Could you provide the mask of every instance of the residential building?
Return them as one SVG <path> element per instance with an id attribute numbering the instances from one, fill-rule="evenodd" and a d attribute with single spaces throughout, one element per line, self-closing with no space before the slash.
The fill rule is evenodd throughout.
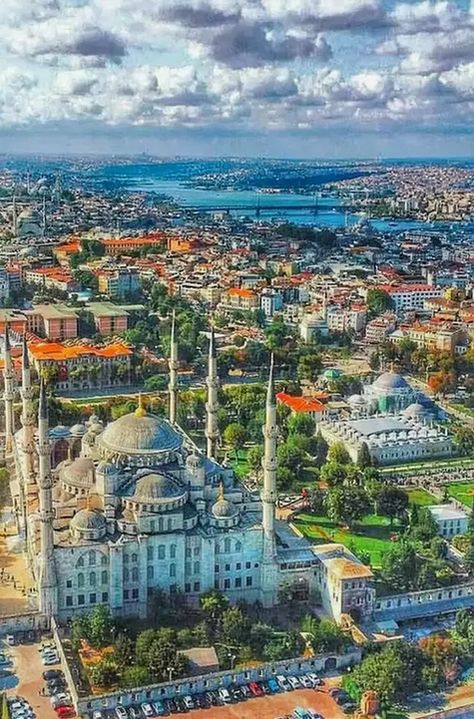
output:
<path id="1" fill-rule="evenodd" d="M 78 337 L 78 315 L 76 311 L 66 305 L 59 303 L 49 304 L 35 305 L 33 309 L 24 311 L 27 321 L 27 328 L 29 332 L 53 341 L 59 340 L 74 339 Z"/>
<path id="2" fill-rule="evenodd" d="M 275 313 L 281 311 L 283 307 L 283 299 L 281 294 L 277 291 L 271 288 L 267 288 L 262 291 L 260 298 L 260 306 L 262 310 L 267 318 L 272 318 Z"/>
<path id="3" fill-rule="evenodd" d="M 428 508 L 438 527 L 439 534 L 446 539 L 452 539 L 453 536 L 467 533 L 469 522 L 469 516 L 465 511 L 456 507 L 452 504 L 440 504 L 429 506 Z"/>
<path id="4" fill-rule="evenodd" d="M 121 268 L 113 270 L 101 270 L 97 272 L 98 284 L 98 290 L 100 294 L 104 294 L 111 298 L 122 298 L 130 294 L 137 292 L 140 288 L 140 279 L 139 274 L 135 268 Z"/>
<path id="5" fill-rule="evenodd" d="M 119 334 L 127 330 L 128 326 L 129 313 L 119 306 L 109 302 L 89 302 L 87 306 L 87 311 L 93 315 L 96 328 L 99 334 L 106 336 L 115 334 Z"/>
<path id="6" fill-rule="evenodd" d="M 389 294 L 394 304 L 394 308 L 397 313 L 415 310 L 421 310 L 425 309 L 425 302 L 436 297 L 442 297 L 444 293 L 444 288 L 426 284 L 402 284 L 398 285 L 382 285 L 378 287 Z"/>

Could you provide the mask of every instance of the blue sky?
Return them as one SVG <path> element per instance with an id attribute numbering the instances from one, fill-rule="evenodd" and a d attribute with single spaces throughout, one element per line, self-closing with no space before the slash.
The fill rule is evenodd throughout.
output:
<path id="1" fill-rule="evenodd" d="M 319 157 L 473 156 L 474 146 L 474 0 L 411 0 L 407 2 L 376 0 L 110 0 L 3 0 L 0 10 L 0 152 L 129 153 Z"/>

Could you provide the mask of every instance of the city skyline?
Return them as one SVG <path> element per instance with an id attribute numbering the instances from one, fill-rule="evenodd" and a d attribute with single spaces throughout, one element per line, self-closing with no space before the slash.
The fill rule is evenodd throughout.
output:
<path id="1" fill-rule="evenodd" d="M 474 94 L 474 4 L 459 0 L 454 2 L 358 0 L 341 0 L 334 9 L 328 1 L 297 0 L 287 5 L 279 0 L 159 0 L 151 11 L 142 0 L 83 0 L 37 0 L 33 2 L 7 2 L 0 11 L 0 26 L 4 39 L 0 52 L 4 70 L 0 78 L 0 152 L 123 154 L 149 153 L 158 155 L 304 157 L 334 158 L 409 157 L 459 157 L 472 155 Z"/>

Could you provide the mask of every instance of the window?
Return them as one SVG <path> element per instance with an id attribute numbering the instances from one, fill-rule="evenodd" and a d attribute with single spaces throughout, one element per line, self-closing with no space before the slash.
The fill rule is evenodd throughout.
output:
<path id="1" fill-rule="evenodd" d="M 242 582 L 241 577 L 237 577 L 235 580 L 235 587 L 237 588 L 241 588 L 242 584 Z"/>
<path id="2" fill-rule="evenodd" d="M 158 530 L 159 532 L 163 532 L 163 519 L 161 516 L 158 521 Z"/>
<path id="3" fill-rule="evenodd" d="M 154 578 L 154 567 L 151 565 L 150 564 L 147 568 L 147 578 L 150 580 Z"/>
<path id="4" fill-rule="evenodd" d="M 124 567 L 123 570 L 123 578 L 124 582 L 128 582 L 129 580 L 129 572 L 128 568 Z"/>
<path id="5" fill-rule="evenodd" d="M 82 556 L 78 558 L 77 565 L 79 567 L 83 567 L 84 565 L 84 557 Z"/>
<path id="6" fill-rule="evenodd" d="M 219 565 L 215 565 L 215 573 L 218 573 L 219 571 Z"/>
<path id="7" fill-rule="evenodd" d="M 230 579 L 228 578 L 224 580 L 224 589 L 230 589 Z"/>
<path id="8" fill-rule="evenodd" d="M 225 571 L 230 571 L 230 569 L 231 565 L 228 563 L 226 564 L 225 565 Z"/>
<path id="9" fill-rule="evenodd" d="M 246 586 L 248 587 L 252 586 L 253 582 L 252 578 L 251 576 L 247 576 L 246 579 Z"/>
<path id="10" fill-rule="evenodd" d="M 169 576 L 171 577 L 175 577 L 176 575 L 176 566 L 173 562 L 169 567 Z"/>
<path id="11" fill-rule="evenodd" d="M 135 563 L 135 561 L 136 563 L 138 558 L 136 553 L 133 553 L 131 559 L 131 561 Z"/>
<path id="12" fill-rule="evenodd" d="M 89 596 L 89 600 L 90 604 L 95 604 L 97 600 L 96 599 L 96 593 L 91 593 Z"/>
<path id="13" fill-rule="evenodd" d="M 224 552 L 226 552 L 226 553 L 231 551 L 231 542 L 230 538 L 226 538 L 224 542 Z"/>
<path id="14" fill-rule="evenodd" d="M 123 562 L 126 564 L 128 564 L 129 560 L 129 556 L 128 554 L 124 554 L 123 558 Z"/>
<path id="15" fill-rule="evenodd" d="M 176 557 L 176 545 L 172 544 L 171 546 L 170 544 L 170 558 L 173 559 Z"/>
<path id="16" fill-rule="evenodd" d="M 199 592 L 200 590 L 200 582 L 198 581 L 196 582 L 194 582 L 193 589 L 194 592 Z"/>
<path id="17" fill-rule="evenodd" d="M 83 587 L 84 585 L 84 574 L 82 573 L 78 573 L 77 577 L 77 581 L 78 587 Z"/>
<path id="18" fill-rule="evenodd" d="M 132 591 L 132 598 L 134 599 L 138 599 L 139 595 L 139 591 L 138 588 L 134 588 Z"/>
<path id="19" fill-rule="evenodd" d="M 251 567 L 251 562 L 246 562 L 246 569 L 250 569 Z"/>
<path id="20" fill-rule="evenodd" d="M 73 598 L 71 595 L 67 595 L 66 598 L 66 606 L 69 607 L 73 606 Z"/>
<path id="21" fill-rule="evenodd" d="M 158 559 L 164 559 L 165 557 L 165 546 L 163 545 L 159 545 L 158 548 Z"/>
<path id="22" fill-rule="evenodd" d="M 172 531 L 172 519 L 170 518 L 168 518 L 167 523 L 167 531 Z"/>
<path id="23" fill-rule="evenodd" d="M 242 551 L 242 545 L 240 541 L 237 541 L 235 547 L 235 551 L 238 552 Z"/>
<path id="24" fill-rule="evenodd" d="M 89 576 L 89 581 L 90 585 L 95 586 L 96 582 L 96 574 L 95 572 L 91 572 Z"/>
<path id="25" fill-rule="evenodd" d="M 215 550 L 216 554 L 219 554 L 220 552 L 220 546 L 218 545 L 217 544 Z"/>
<path id="26" fill-rule="evenodd" d="M 199 574 L 200 572 L 200 563 L 201 562 L 197 561 L 195 562 L 194 563 L 194 574 Z"/>
<path id="27" fill-rule="evenodd" d="M 218 590 L 220 587 L 219 580 L 217 577 L 214 582 L 214 588 Z"/>
<path id="28" fill-rule="evenodd" d="M 108 592 L 102 592 L 102 603 L 107 603 L 108 601 Z"/>
<path id="29" fill-rule="evenodd" d="M 186 576 L 190 575 L 191 573 L 191 563 L 189 562 L 185 562 L 185 572 Z"/>
<path id="30" fill-rule="evenodd" d="M 88 559 L 89 565 L 95 565 L 96 563 L 96 553 L 94 550 L 90 550 L 88 554 Z"/>
<path id="31" fill-rule="evenodd" d="M 102 566 L 106 566 L 108 563 L 108 559 L 106 555 L 101 555 L 101 564 Z"/>
<path id="32" fill-rule="evenodd" d="M 187 559 L 191 557 L 191 548 L 187 547 L 185 551 L 185 556 Z"/>
<path id="33" fill-rule="evenodd" d="M 66 581 L 66 587 L 68 588 L 72 588 L 72 579 L 71 581 L 70 579 Z"/>
<path id="34" fill-rule="evenodd" d="M 129 596 L 129 590 L 124 590 L 123 592 L 123 596 L 124 600 L 128 600 Z"/>
<path id="35" fill-rule="evenodd" d="M 236 564 L 236 570 L 240 570 L 241 568 L 241 563 L 239 562 L 237 563 Z"/>
<path id="36" fill-rule="evenodd" d="M 151 520 L 150 523 L 150 530 L 151 532 L 155 532 L 155 520 Z"/>
<path id="37" fill-rule="evenodd" d="M 133 567 L 132 570 L 132 580 L 133 582 L 137 582 L 138 580 L 138 569 L 137 567 Z"/>
<path id="38" fill-rule="evenodd" d="M 200 547 L 194 547 L 194 556 L 199 556 L 200 554 Z"/>
<path id="39" fill-rule="evenodd" d="M 190 593 L 191 589 L 191 587 L 190 583 L 185 583 L 185 590 L 184 588 L 185 593 Z"/>
<path id="40" fill-rule="evenodd" d="M 108 582 L 108 572 L 107 570 L 103 570 L 101 573 L 101 583 L 103 584 L 107 584 Z"/>
<path id="41" fill-rule="evenodd" d="M 152 561 L 153 559 L 153 546 L 148 546 L 147 549 L 147 557 L 148 561 Z"/>
<path id="42" fill-rule="evenodd" d="M 80 605 L 84 605 L 85 603 L 85 598 L 83 594 L 79 594 L 81 595 L 78 595 L 78 604 Z"/>

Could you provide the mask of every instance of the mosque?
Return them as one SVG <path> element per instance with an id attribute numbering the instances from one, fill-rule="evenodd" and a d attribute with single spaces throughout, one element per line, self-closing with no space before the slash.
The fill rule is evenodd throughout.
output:
<path id="1" fill-rule="evenodd" d="M 8 327 L 5 334 L 4 355 L 6 456 L 13 473 L 12 490 L 29 562 L 36 584 L 40 612 L 66 621 L 100 603 L 108 605 L 115 616 L 146 616 L 150 599 L 159 589 L 170 595 L 182 591 L 190 603 L 196 602 L 202 593 L 215 588 L 225 593 L 231 601 L 259 602 L 266 607 L 276 604 L 283 586 L 296 599 L 308 599 L 320 580 L 314 568 L 322 566 L 310 545 L 291 531 L 287 524 L 276 520 L 276 453 L 277 431 L 273 368 L 270 369 L 264 430 L 263 488 L 260 494 L 251 491 L 234 477 L 233 471 L 216 461 L 219 434 L 217 422 L 218 382 L 214 332 L 210 336 L 207 387 L 206 453 L 201 452 L 176 422 L 177 392 L 177 348 L 173 320 L 169 373 L 169 419 L 148 413 L 140 400 L 137 410 L 104 426 L 94 415 L 83 425 L 49 428 L 46 389 L 41 383 L 38 418 L 33 411 L 31 373 L 26 340 L 23 345 L 21 429 L 15 429 L 13 406 L 15 391 Z"/>
<path id="2" fill-rule="evenodd" d="M 389 465 L 451 456 L 454 452 L 452 440 L 447 428 L 439 419 L 440 410 L 420 392 L 412 388 L 405 378 L 392 370 L 383 373 L 370 385 L 364 386 L 363 393 L 351 396 L 348 401 L 350 416 L 343 418 L 324 420 L 318 426 L 329 445 L 339 441 L 343 443 L 353 461 L 357 462 L 362 445 L 366 445 L 372 460 L 379 465 Z"/>

